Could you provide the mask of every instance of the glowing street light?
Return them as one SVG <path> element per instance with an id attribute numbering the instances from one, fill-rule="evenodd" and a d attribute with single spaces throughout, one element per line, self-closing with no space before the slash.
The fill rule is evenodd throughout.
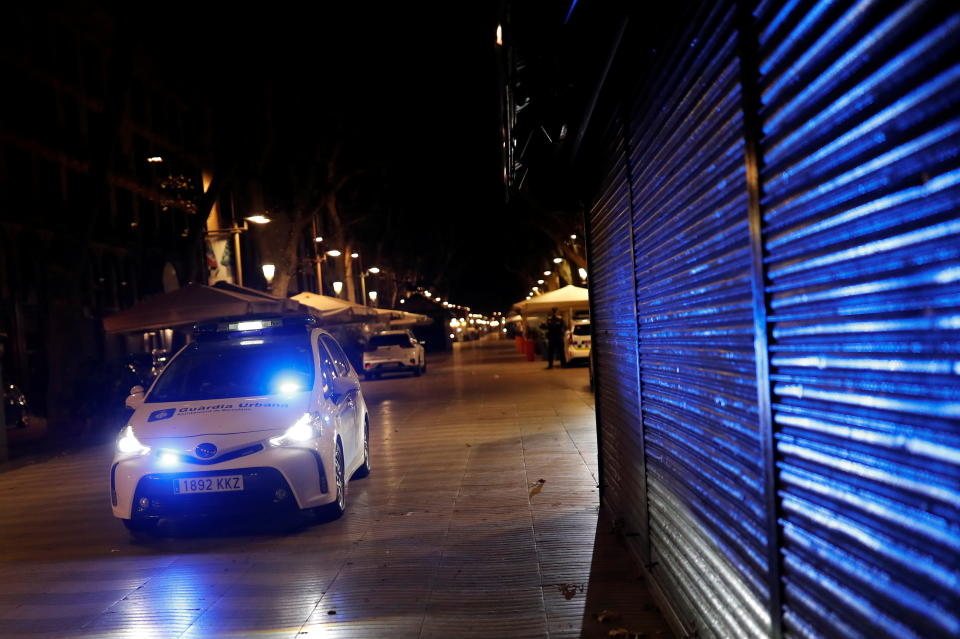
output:
<path id="1" fill-rule="evenodd" d="M 553 272 L 548 270 L 543 272 L 544 276 L 550 276 L 552 273 Z"/>
<path id="2" fill-rule="evenodd" d="M 378 293 L 377 291 L 373 290 L 372 290 L 368 292 L 369 299 L 374 303 L 377 301 Z"/>
<path id="3" fill-rule="evenodd" d="M 587 280 L 587 276 L 588 274 L 586 269 L 582 267 L 581 266 L 578 270 L 580 276 L 582 280 L 586 281 Z"/>
<path id="4" fill-rule="evenodd" d="M 323 242 L 323 237 L 318 235 L 318 236 L 315 237 L 315 241 L 316 243 L 320 243 Z"/>
<path id="5" fill-rule="evenodd" d="M 270 223 L 271 219 L 265 215 L 261 214 L 255 214 L 257 215 L 252 215 L 245 218 L 245 220 L 258 224 L 263 224 Z"/>
<path id="6" fill-rule="evenodd" d="M 560 264 L 563 260 L 563 258 L 558 257 L 554 257 L 556 258 L 553 258 L 553 263 L 558 264 Z"/>
<path id="7" fill-rule="evenodd" d="M 571 240 L 575 240 L 579 237 L 575 234 L 571 234 L 570 237 Z"/>
<path id="8" fill-rule="evenodd" d="M 334 249 L 332 250 L 327 250 L 326 254 L 332 257 L 338 257 L 342 255 L 342 252 L 338 250 Z"/>
<path id="9" fill-rule="evenodd" d="M 369 273 L 376 274 L 380 273 L 380 269 L 377 267 L 369 267 L 371 268 L 367 269 Z"/>
<path id="10" fill-rule="evenodd" d="M 160 156 L 151 156 L 153 157 L 149 157 L 145 160 L 149 163 L 162 163 L 164 159 Z"/>
<path id="11" fill-rule="evenodd" d="M 537 282 L 537 284 L 541 285 L 545 283 L 546 282 L 542 279 L 538 279 Z"/>
<path id="12" fill-rule="evenodd" d="M 343 287 L 343 282 L 341 281 L 335 281 L 332 283 L 334 291 L 337 296 L 339 296 L 342 291 Z"/>
<path id="13" fill-rule="evenodd" d="M 496 32 L 496 44 L 502 46 L 503 44 L 502 31 L 502 27 L 501 25 L 497 25 Z"/>
<path id="14" fill-rule="evenodd" d="M 271 284 L 274 277 L 276 268 L 274 264 L 266 263 L 262 265 L 262 271 L 268 285 Z"/>
<path id="15" fill-rule="evenodd" d="M 356 252 L 354 252 L 350 254 L 351 259 L 352 258 L 355 259 L 359 258 L 359 254 Z"/>

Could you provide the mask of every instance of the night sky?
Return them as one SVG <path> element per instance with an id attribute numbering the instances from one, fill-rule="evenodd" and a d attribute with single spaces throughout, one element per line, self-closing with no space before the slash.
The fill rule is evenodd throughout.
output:
<path id="1" fill-rule="evenodd" d="M 519 239 L 503 240 L 507 229 L 499 160 L 497 74 L 494 37 L 497 21 L 496 2 L 378 3 L 349 2 L 308 9 L 290 4 L 258 5 L 259 10 L 175 4 L 150 17 L 130 14 L 123 17 L 143 30 L 143 45 L 157 65 L 184 69 L 181 81 L 197 100 L 213 107 L 220 132 L 216 154 L 247 153 L 258 144 L 264 103 L 269 105 L 274 133 L 270 163 L 279 172 L 314 153 L 317 143 L 335 134 L 344 140 L 344 155 L 352 166 L 363 168 L 367 197 L 361 204 L 374 212 L 370 236 L 377 236 L 376 217 L 389 208 L 394 220 L 382 248 L 384 254 L 419 254 L 428 278 L 445 278 L 450 288 L 441 292 L 455 302 L 493 310 L 503 309 L 523 295 L 523 285 L 507 267 Z"/>

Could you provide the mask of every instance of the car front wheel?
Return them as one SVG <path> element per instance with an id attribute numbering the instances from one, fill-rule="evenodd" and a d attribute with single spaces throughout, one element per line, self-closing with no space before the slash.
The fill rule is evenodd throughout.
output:
<path id="1" fill-rule="evenodd" d="M 365 422 L 364 428 L 363 451 L 363 462 L 359 468 L 354 472 L 354 477 L 359 478 L 363 478 L 369 476 L 371 469 L 370 449 L 369 438 L 369 423 Z"/>
<path id="2" fill-rule="evenodd" d="M 337 519 L 342 516 L 346 508 L 346 488 L 344 456 L 341 442 L 338 439 L 334 458 L 336 498 L 334 502 L 318 508 L 317 513 L 322 520 L 329 521 Z"/>

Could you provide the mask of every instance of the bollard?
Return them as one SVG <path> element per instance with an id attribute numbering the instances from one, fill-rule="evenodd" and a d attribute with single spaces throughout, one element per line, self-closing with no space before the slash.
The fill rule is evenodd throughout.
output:
<path id="1" fill-rule="evenodd" d="M 526 356 L 527 361 L 535 361 L 535 344 L 534 340 L 527 339 L 525 344 Z"/>
<path id="2" fill-rule="evenodd" d="M 515 345 L 518 353 L 524 353 L 525 348 L 524 343 L 524 338 L 518 334 L 515 338 Z"/>

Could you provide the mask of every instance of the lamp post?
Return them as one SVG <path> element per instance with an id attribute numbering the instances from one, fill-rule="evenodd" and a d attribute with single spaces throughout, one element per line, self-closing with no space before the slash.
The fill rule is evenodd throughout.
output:
<path id="1" fill-rule="evenodd" d="M 336 296 L 339 297 L 341 292 L 343 288 L 343 282 L 341 281 L 334 281 L 332 284 Z"/>
<path id="2" fill-rule="evenodd" d="M 360 273 L 361 283 L 361 291 L 363 299 L 367 299 L 366 285 L 365 280 L 368 274 L 376 274 L 380 273 L 380 269 L 375 266 L 365 270 L 361 269 Z M 377 300 L 375 295 L 369 299 L 373 301 Z M 371 293 L 376 293 L 375 291 L 371 291 Z"/>
<path id="3" fill-rule="evenodd" d="M 378 295 L 378 292 L 374 290 L 370 290 L 368 294 L 370 300 L 372 304 L 371 305 L 375 307 Z"/>

